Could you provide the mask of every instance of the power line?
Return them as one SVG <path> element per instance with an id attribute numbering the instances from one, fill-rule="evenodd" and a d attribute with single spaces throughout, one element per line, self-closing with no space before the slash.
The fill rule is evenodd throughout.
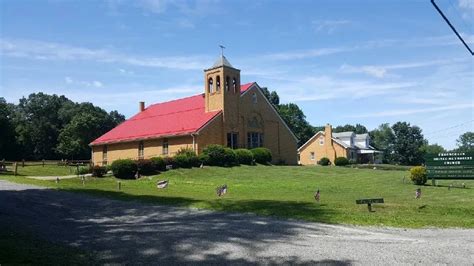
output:
<path id="1" fill-rule="evenodd" d="M 468 49 L 472 56 L 474 56 L 474 54 L 473 52 L 467 44 L 447 18 L 434 1 L 435 0 L 431 0 L 432 5 L 433 5 L 438 12 L 443 18 L 450 27 L 461 41 L 467 49 Z"/>
<path id="2" fill-rule="evenodd" d="M 441 132 L 445 133 L 444 132 L 447 130 L 463 126 L 464 125 L 474 122 L 474 118 L 473 120 L 467 121 L 460 124 L 455 125 L 453 126 L 438 130 L 423 134 L 426 135 L 430 135 L 436 133 Z"/>

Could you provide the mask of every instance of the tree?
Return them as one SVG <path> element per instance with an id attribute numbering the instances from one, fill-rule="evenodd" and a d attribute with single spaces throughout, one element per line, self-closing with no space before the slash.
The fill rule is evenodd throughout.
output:
<path id="1" fill-rule="evenodd" d="M 299 145 L 303 144 L 313 136 L 315 132 L 313 128 L 306 120 L 306 118 L 302 110 L 297 105 L 293 103 L 287 104 L 280 104 L 278 110 L 280 115 L 299 140 Z"/>
<path id="2" fill-rule="evenodd" d="M 380 127 L 369 132 L 370 140 L 371 141 L 370 145 L 383 152 L 383 160 L 385 163 L 389 163 L 393 160 L 391 157 L 393 153 L 393 145 L 395 138 L 395 136 L 392 129 L 388 123 L 385 123 L 378 126 Z"/>
<path id="3" fill-rule="evenodd" d="M 436 144 L 431 144 L 425 143 L 420 148 L 423 154 L 436 154 L 441 153 L 447 151 L 441 145 L 434 143 Z"/>
<path id="4" fill-rule="evenodd" d="M 277 106 L 280 104 L 279 96 L 276 91 L 272 91 L 270 92 L 267 87 L 262 87 L 264 88 L 261 88 L 264 95 L 269 101 L 272 105 Z"/>
<path id="5" fill-rule="evenodd" d="M 456 140 L 457 146 L 457 147 L 456 151 L 461 152 L 474 152 L 474 132 L 467 132 L 463 134 L 459 136 L 460 137 Z"/>
<path id="6" fill-rule="evenodd" d="M 15 159 L 17 154 L 16 155 L 16 150 L 15 130 L 14 125 L 12 120 L 12 116 L 14 111 L 14 107 L 12 104 L 8 104 L 4 98 L 0 96 L 0 159 Z"/>
<path id="7" fill-rule="evenodd" d="M 405 165 L 417 165 L 423 163 L 423 153 L 421 148 L 425 143 L 425 141 L 420 128 L 416 126 L 410 126 L 410 124 L 406 122 L 396 122 L 392 127 L 393 132 L 395 136 L 395 140 L 393 144 L 393 157 L 392 155 L 393 162 Z"/>
<path id="8" fill-rule="evenodd" d="M 334 128 L 333 132 L 337 133 L 342 132 L 353 132 L 356 134 L 361 134 L 368 133 L 368 131 L 366 127 L 360 124 L 356 124 L 355 126 L 353 125 L 347 124 L 343 126 L 338 126 Z"/>

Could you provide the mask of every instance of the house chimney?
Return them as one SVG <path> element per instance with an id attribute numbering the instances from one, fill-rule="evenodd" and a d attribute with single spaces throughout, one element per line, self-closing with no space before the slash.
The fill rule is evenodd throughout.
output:
<path id="1" fill-rule="evenodd" d="M 335 150 L 333 146 L 332 137 L 332 127 L 330 124 L 326 124 L 325 129 L 325 142 L 324 144 L 326 152 L 326 155 L 333 164 L 335 159 L 336 158 L 336 154 Z"/>
<path id="2" fill-rule="evenodd" d="M 141 112 L 145 110 L 145 102 L 141 101 L 139 103 L 139 111 Z"/>

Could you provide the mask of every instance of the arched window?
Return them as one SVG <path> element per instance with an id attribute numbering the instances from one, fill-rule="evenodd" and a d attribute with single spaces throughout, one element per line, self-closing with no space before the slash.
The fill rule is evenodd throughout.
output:
<path id="1" fill-rule="evenodd" d="M 220 80 L 220 76 L 217 76 L 216 79 L 216 92 L 219 92 L 220 90 L 221 83 Z"/>
<path id="2" fill-rule="evenodd" d="M 226 91 L 229 91 L 230 87 L 230 80 L 229 76 L 226 76 L 225 81 L 225 87 Z"/>
<path id="3" fill-rule="evenodd" d="M 232 83 L 233 88 L 233 92 L 236 93 L 237 91 L 237 83 L 236 78 L 233 78 Z"/>
<path id="4" fill-rule="evenodd" d="M 213 91 L 213 80 L 211 76 L 208 80 L 208 93 L 212 93 Z"/>
<path id="5" fill-rule="evenodd" d="M 252 96 L 252 100 L 253 104 L 257 104 L 257 97 L 256 93 L 253 93 Z"/>

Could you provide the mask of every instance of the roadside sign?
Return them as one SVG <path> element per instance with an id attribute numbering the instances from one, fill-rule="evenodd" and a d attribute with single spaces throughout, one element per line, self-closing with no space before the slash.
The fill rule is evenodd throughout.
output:
<path id="1" fill-rule="evenodd" d="M 474 179 L 474 152 L 444 152 L 446 153 L 431 154 L 425 155 L 425 160 L 427 171 L 427 177 L 433 179 Z"/>

